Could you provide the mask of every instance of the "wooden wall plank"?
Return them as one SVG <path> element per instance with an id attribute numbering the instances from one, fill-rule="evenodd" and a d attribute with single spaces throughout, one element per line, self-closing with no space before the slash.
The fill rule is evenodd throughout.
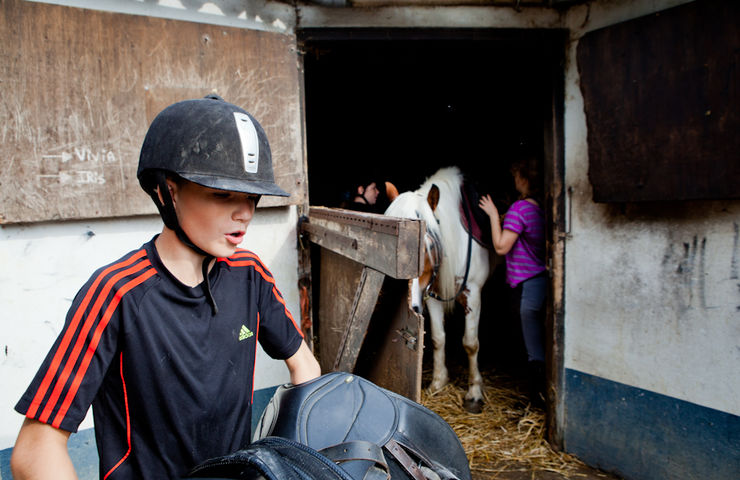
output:
<path id="1" fill-rule="evenodd" d="M 0 53 L 0 75 L 4 92 L 0 102 L 0 223 L 122 216 L 155 213 L 154 205 L 139 187 L 136 177 L 139 150 L 150 121 L 163 108 L 174 101 L 200 97 L 214 91 L 228 101 L 244 107 L 260 121 L 270 138 L 277 183 L 292 195 L 289 199 L 265 198 L 259 206 L 269 206 L 305 203 L 307 196 L 303 158 L 299 82 L 295 36 L 282 34 L 12 0 L 0 1 L 0 40 L 5 46 Z"/>
<path id="2" fill-rule="evenodd" d="M 720 0 L 702 0 L 588 33 L 579 42 L 577 55 L 588 127 L 589 177 L 594 189 L 593 197 L 596 202 L 632 202 L 647 201 L 740 198 L 740 105 L 738 52 L 740 48 L 740 3 Z"/>

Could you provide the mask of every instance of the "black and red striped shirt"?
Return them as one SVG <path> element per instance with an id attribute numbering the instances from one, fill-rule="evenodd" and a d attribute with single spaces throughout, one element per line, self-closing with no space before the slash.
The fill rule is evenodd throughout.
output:
<path id="1" fill-rule="evenodd" d="M 68 313 L 65 325 L 27 391 L 15 407 L 19 412 L 31 418 L 74 433 L 92 403 L 102 479 L 178 478 L 205 459 L 230 453 L 249 444 L 250 438 L 254 368 L 257 340 L 271 357 L 285 360 L 297 351 L 303 337 L 275 284 L 274 277 L 254 253 L 241 249 L 229 258 L 218 258 L 208 277 L 219 311 L 214 317 L 203 286 L 189 287 L 179 281 L 163 266 L 152 241 L 96 272 L 77 294 Z"/>

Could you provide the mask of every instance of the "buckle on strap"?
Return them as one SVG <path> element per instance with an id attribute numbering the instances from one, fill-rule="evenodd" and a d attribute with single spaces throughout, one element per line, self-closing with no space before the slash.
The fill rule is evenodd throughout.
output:
<path id="1" fill-rule="evenodd" d="M 382 450 L 377 444 L 367 441 L 357 440 L 342 443 L 321 449 L 319 452 L 340 466 L 344 463 L 350 462 L 363 461 L 373 462 L 375 464 L 368 467 L 360 467 L 367 468 L 363 480 L 390 480 L 390 471 Z"/>

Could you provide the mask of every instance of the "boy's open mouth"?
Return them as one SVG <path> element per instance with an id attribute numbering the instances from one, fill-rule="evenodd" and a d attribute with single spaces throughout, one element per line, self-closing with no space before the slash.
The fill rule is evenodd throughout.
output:
<path id="1" fill-rule="evenodd" d="M 228 233 L 226 236 L 228 240 L 235 245 L 242 242 L 245 232 L 243 231 L 236 231 L 234 232 Z"/>

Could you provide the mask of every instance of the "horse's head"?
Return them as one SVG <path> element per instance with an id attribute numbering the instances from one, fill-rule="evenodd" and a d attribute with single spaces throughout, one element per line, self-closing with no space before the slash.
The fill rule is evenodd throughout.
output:
<path id="1" fill-rule="evenodd" d="M 399 194 L 386 210 L 385 215 L 403 218 L 424 220 L 426 227 L 424 242 L 424 264 L 422 274 L 417 278 L 413 279 L 411 292 L 412 308 L 417 312 L 421 313 L 423 309 L 423 298 L 437 278 L 442 257 L 442 248 L 440 228 L 434 213 L 439 202 L 439 188 L 435 185 L 431 185 L 426 195 L 418 191 Z"/>

